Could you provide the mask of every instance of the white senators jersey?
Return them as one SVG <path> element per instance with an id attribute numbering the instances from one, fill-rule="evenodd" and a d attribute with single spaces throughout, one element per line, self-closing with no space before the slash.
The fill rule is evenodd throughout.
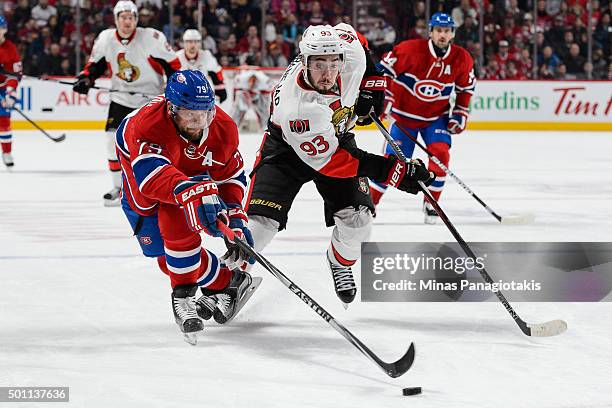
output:
<path id="1" fill-rule="evenodd" d="M 336 84 L 329 92 L 321 93 L 315 90 L 306 79 L 306 71 L 298 57 L 288 67 L 273 92 L 270 123 L 281 129 L 283 138 L 304 162 L 320 173 L 333 177 L 347 177 L 354 176 L 354 171 L 348 172 L 344 170 L 348 153 L 339 147 L 338 135 L 345 133 L 353 116 L 354 106 L 359 95 L 360 85 L 366 69 L 366 53 L 354 28 L 348 24 L 342 23 L 333 27 L 344 42 L 345 59 Z"/>
<path id="2" fill-rule="evenodd" d="M 113 92 L 110 96 L 111 101 L 127 107 L 134 108 L 140 107 L 150 99 L 164 91 L 164 76 L 180 68 L 180 64 L 176 55 L 161 32 L 151 28 L 137 27 L 133 35 L 127 39 L 122 39 L 114 28 L 102 31 L 95 41 L 91 56 L 82 74 L 98 78 L 108 66 L 111 71 L 111 84 L 113 89 L 142 93 L 152 95 L 149 97 L 120 92 Z"/>
<path id="3" fill-rule="evenodd" d="M 181 70 L 198 70 L 205 74 L 206 78 L 210 80 L 208 72 L 211 71 L 217 73 L 221 71 L 222 67 L 219 65 L 217 60 L 209 50 L 200 50 L 195 59 L 188 59 L 185 54 L 185 50 L 180 50 L 175 53 L 179 59 L 181 66 Z"/>

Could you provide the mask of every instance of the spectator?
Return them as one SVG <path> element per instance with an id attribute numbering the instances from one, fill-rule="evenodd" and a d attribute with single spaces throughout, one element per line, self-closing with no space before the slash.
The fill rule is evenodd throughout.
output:
<path id="1" fill-rule="evenodd" d="M 153 13 L 150 9 L 146 8 L 143 8 L 139 10 L 139 14 L 138 25 L 142 27 L 153 27 Z"/>
<path id="2" fill-rule="evenodd" d="M 414 28 L 408 33 L 407 38 L 408 39 L 425 39 L 429 36 L 427 24 L 425 20 L 421 18 L 416 21 L 416 24 Z"/>
<path id="3" fill-rule="evenodd" d="M 551 46 L 546 45 L 542 50 L 542 55 L 539 59 L 539 71 L 542 76 L 546 78 L 552 78 L 556 71 L 557 67 L 560 63 L 560 60 L 554 52 Z"/>
<path id="4" fill-rule="evenodd" d="M 299 29 L 298 24 L 298 20 L 294 14 L 290 14 L 285 22 L 282 27 L 282 32 L 284 40 L 289 42 L 296 43 L 298 33 Z"/>
<path id="5" fill-rule="evenodd" d="M 19 0 L 18 4 L 14 11 L 12 19 L 12 24 L 16 27 L 21 27 L 26 24 L 26 23 L 31 17 L 31 9 L 29 5 L 29 0 Z"/>
<path id="6" fill-rule="evenodd" d="M 328 15 L 324 14 L 321 8 L 321 5 L 319 1 L 314 1 L 311 3 L 311 7 L 310 11 L 305 14 L 303 22 L 303 26 L 307 27 L 311 25 L 323 25 L 329 23 Z"/>
<path id="7" fill-rule="evenodd" d="M 610 24 L 611 20 L 611 16 L 609 12 L 602 15 L 602 16 L 594 31 L 593 37 L 596 45 L 602 48 L 606 47 L 608 50 L 608 54 L 610 51 L 610 45 L 612 41 L 612 28 Z"/>
<path id="8" fill-rule="evenodd" d="M 288 61 L 286 57 L 282 54 L 282 50 L 280 48 L 275 42 L 271 42 L 268 48 L 268 52 L 266 56 L 263 60 L 263 66 L 268 67 L 283 67 L 283 68 L 288 66 Z"/>
<path id="9" fill-rule="evenodd" d="M 42 27 L 48 24 L 49 17 L 57 15 L 57 11 L 54 6 L 49 5 L 49 0 L 39 0 L 38 4 L 32 9 L 31 14 L 32 18 L 35 20 L 38 27 Z"/>
<path id="10" fill-rule="evenodd" d="M 502 40 L 499 44 L 499 48 L 498 52 L 495 57 L 500 67 L 505 67 L 508 62 L 513 60 L 512 59 L 508 51 L 509 51 L 509 45 L 508 41 L 504 40 Z"/>
<path id="11" fill-rule="evenodd" d="M 246 53 L 251 45 L 253 39 L 257 38 L 259 42 L 259 37 L 258 28 L 252 24 L 248 29 L 246 35 L 239 40 L 237 47 L 238 53 Z"/>
<path id="12" fill-rule="evenodd" d="M 215 40 L 209 33 L 206 27 L 204 25 L 201 30 L 202 40 L 202 49 L 207 50 L 209 50 L 213 55 L 218 53 L 217 45 Z"/>
<path id="13" fill-rule="evenodd" d="M 180 42 L 182 35 L 185 30 L 185 28 L 182 23 L 182 16 L 179 14 L 174 14 L 172 17 L 173 28 L 169 23 L 163 26 L 163 32 L 170 43 L 172 38 L 175 44 L 176 43 Z M 174 43 L 170 45 L 175 45 Z"/>
<path id="14" fill-rule="evenodd" d="M 593 50 L 592 61 L 593 59 L 593 79 L 604 80 L 607 78 L 607 65 L 604 54 L 603 49 L 598 47 Z"/>
<path id="15" fill-rule="evenodd" d="M 565 64 L 561 63 L 557 66 L 557 67 L 554 78 L 560 80 L 565 80 L 569 79 L 567 73 L 567 69 Z"/>
<path id="16" fill-rule="evenodd" d="M 484 69 L 484 73 L 483 78 L 488 79 L 494 79 L 496 80 L 503 79 L 502 74 L 502 72 L 498 63 L 496 59 L 492 57 L 489 57 L 488 60 L 489 61 L 487 65 Z"/>
<path id="17" fill-rule="evenodd" d="M 513 61 L 509 61 L 506 70 L 504 79 L 511 80 L 522 80 L 526 79 L 526 77 L 518 68 L 515 62 Z"/>
<path id="18" fill-rule="evenodd" d="M 584 73 L 583 66 L 584 68 L 585 58 L 580 55 L 580 48 L 577 43 L 573 43 L 570 47 L 569 57 L 566 59 L 564 59 L 564 62 L 567 67 L 568 74 L 577 76 Z"/>
<path id="19" fill-rule="evenodd" d="M 274 41 L 276 39 L 277 33 L 276 25 L 274 23 L 274 16 L 270 15 L 266 15 L 266 23 L 264 29 L 264 38 L 266 43 L 270 43 Z"/>
<path id="20" fill-rule="evenodd" d="M 61 75 L 62 70 L 61 65 L 63 59 L 60 54 L 60 47 L 58 43 L 54 43 L 49 46 L 48 52 L 45 53 L 42 59 L 43 72 L 50 75 Z"/>
<path id="21" fill-rule="evenodd" d="M 469 0 L 460 0 L 459 6 L 453 8 L 452 12 L 452 16 L 455 22 L 456 27 L 460 27 L 463 25 L 465 17 L 469 15 L 474 19 L 478 16 L 475 8 L 471 7 Z"/>
<path id="22" fill-rule="evenodd" d="M 477 26 L 474 24 L 474 20 L 471 15 L 467 15 L 464 20 L 464 24 L 456 30 L 455 42 L 459 45 L 466 48 L 469 40 L 475 43 L 479 41 L 479 34 Z"/>

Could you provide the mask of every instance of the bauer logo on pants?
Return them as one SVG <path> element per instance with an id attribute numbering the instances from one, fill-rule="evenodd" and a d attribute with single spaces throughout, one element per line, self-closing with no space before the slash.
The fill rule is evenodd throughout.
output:
<path id="1" fill-rule="evenodd" d="M 299 120 L 293 120 L 289 121 L 290 130 L 294 133 L 301 134 L 305 132 L 310 131 L 309 120 L 301 120 L 297 119 Z"/>

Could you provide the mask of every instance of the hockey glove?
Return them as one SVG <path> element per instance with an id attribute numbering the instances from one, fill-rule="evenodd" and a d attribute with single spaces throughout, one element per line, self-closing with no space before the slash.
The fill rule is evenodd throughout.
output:
<path id="1" fill-rule="evenodd" d="M 7 88 L 6 93 L 2 101 L 2 106 L 6 109 L 8 110 L 13 108 L 15 104 L 18 100 L 17 95 L 14 88 Z"/>
<path id="2" fill-rule="evenodd" d="M 386 83 L 386 79 L 382 76 L 371 76 L 363 78 L 360 88 L 360 92 L 355 107 L 355 113 L 358 117 L 357 124 L 361 126 L 369 125 L 373 122 L 369 115 L 372 110 L 377 118 L 384 112 L 384 107 Z"/>
<path id="3" fill-rule="evenodd" d="M 385 184 L 392 186 L 400 190 L 413 194 L 417 194 L 420 190 L 418 182 L 421 181 L 428 187 L 435 179 L 435 173 L 428 171 L 422 160 L 418 159 L 414 159 L 407 162 L 404 162 L 398 159 L 390 157 L 389 159 L 393 161 Z"/>
<path id="4" fill-rule="evenodd" d="M 465 130 L 467 122 L 467 115 L 460 113 L 454 113 L 450 118 L 448 124 L 448 131 L 452 134 L 459 134 Z"/>
<path id="5" fill-rule="evenodd" d="M 220 97 L 219 98 L 219 103 L 223 103 L 227 98 L 227 92 L 225 89 L 221 89 L 217 91 L 215 91 L 216 96 Z"/>
<path id="6" fill-rule="evenodd" d="M 223 237 L 222 232 L 218 229 L 216 224 L 218 216 L 226 212 L 226 205 L 218 196 L 218 189 L 216 183 L 210 179 L 209 175 L 193 176 L 187 180 L 179 182 L 174 189 L 174 194 L 176 202 L 181 205 L 184 211 L 188 226 L 194 232 L 204 232 L 214 237 Z"/>
<path id="7" fill-rule="evenodd" d="M 76 93 L 87 95 L 89 91 L 89 90 L 94 84 L 94 83 L 89 77 L 85 76 L 79 76 L 73 86 L 73 91 L 78 92 Z"/>
<path id="8" fill-rule="evenodd" d="M 236 237 L 244 239 L 252 248 L 254 244 L 251 232 L 248 228 L 248 218 L 246 214 L 239 204 L 229 204 L 228 208 L 229 226 L 233 231 Z M 244 270 L 248 264 L 254 264 L 255 259 L 239 247 L 236 243 L 231 241 L 226 237 L 224 237 L 225 243 L 228 251 L 220 258 L 230 270 L 236 269 L 240 269 Z"/>

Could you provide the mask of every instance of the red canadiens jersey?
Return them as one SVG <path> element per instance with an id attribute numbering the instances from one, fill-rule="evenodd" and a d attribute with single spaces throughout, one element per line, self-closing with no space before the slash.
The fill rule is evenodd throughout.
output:
<path id="1" fill-rule="evenodd" d="M 388 81 L 388 97 L 392 103 L 391 111 L 393 118 L 403 125 L 410 128 L 423 128 L 433 121 L 446 114 L 450 114 L 450 100 L 453 90 L 456 94 L 456 102 L 451 114 L 461 114 L 467 118 L 469 111 L 469 102 L 474 91 L 476 82 L 473 69 L 473 60 L 466 50 L 456 45 L 450 45 L 444 56 L 438 57 L 435 53 L 431 40 L 418 39 L 404 41 L 395 46 L 392 51 L 386 54 L 381 62 L 385 74 L 391 77 L 393 81 Z"/>
<path id="2" fill-rule="evenodd" d="M 179 181 L 186 180 L 191 176 L 208 173 L 218 186 L 220 196 L 226 204 L 241 204 L 246 186 L 246 178 L 243 168 L 243 160 L 238 150 L 238 131 L 234 121 L 217 106 L 215 118 L 209 128 L 205 130 L 200 143 L 196 144 L 180 135 L 167 112 L 165 98 L 160 96 L 153 99 L 146 105 L 126 117 L 117 130 L 116 135 L 116 145 L 123 173 L 124 194 L 133 209 L 141 215 L 150 215 L 155 213 L 159 202 L 177 204 L 174 198 L 173 190 Z"/>
<path id="3" fill-rule="evenodd" d="M 14 44 L 10 40 L 6 39 L 0 46 L 0 69 L 6 72 L 21 74 L 22 68 L 20 57 Z M 0 89 L 5 89 L 8 87 L 17 88 L 18 84 L 18 79 L 14 77 L 0 74 Z"/>

